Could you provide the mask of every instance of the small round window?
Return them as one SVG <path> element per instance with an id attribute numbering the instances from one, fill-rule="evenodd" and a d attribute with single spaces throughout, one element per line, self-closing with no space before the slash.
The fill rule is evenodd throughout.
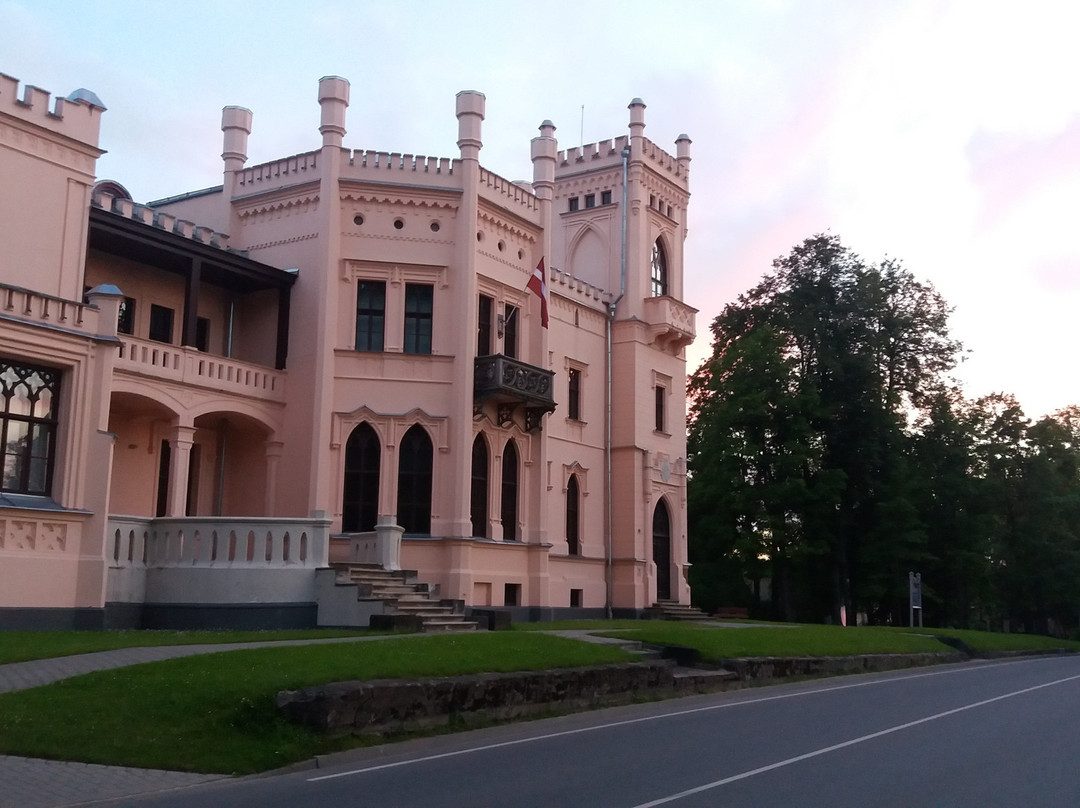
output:
<path id="1" fill-rule="evenodd" d="M 359 215 L 355 215 L 353 221 L 355 225 L 360 226 L 364 224 L 364 220 L 363 216 L 358 214 Z"/>
<path id="2" fill-rule="evenodd" d="M 395 229 L 399 230 L 403 229 L 404 225 L 404 221 L 399 218 L 394 220 L 393 225 Z"/>
<path id="3" fill-rule="evenodd" d="M 433 232 L 439 232 L 441 227 L 440 223 L 437 221 L 432 221 L 430 225 L 430 230 Z"/>

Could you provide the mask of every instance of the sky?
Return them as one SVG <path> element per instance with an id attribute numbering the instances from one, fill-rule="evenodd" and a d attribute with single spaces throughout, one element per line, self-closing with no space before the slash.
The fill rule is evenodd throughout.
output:
<path id="1" fill-rule="evenodd" d="M 528 144 L 545 118 L 555 122 L 560 149 L 626 134 L 630 99 L 646 101 L 646 136 L 672 153 L 682 132 L 692 138 L 691 201 L 685 263 L 685 301 L 698 309 L 697 340 L 687 353 L 691 371 L 709 354 L 709 324 L 725 305 L 758 283 L 775 259 L 812 234 L 831 232 L 870 263 L 896 257 L 918 280 L 932 283 L 954 309 L 950 331 L 968 350 L 956 373 L 970 398 L 996 392 L 1013 393 L 1031 418 L 1080 402 L 1080 370 L 1074 361 L 1080 294 L 1080 7 L 1074 0 L 654 0 L 521 2 L 517 0 L 329 0 L 307 4 L 269 0 L 188 0 L 183 3 L 117 0 L 0 0 L 0 71 L 61 96 L 88 87 L 105 103 L 98 176 L 119 181 L 141 202 L 221 183 L 221 107 L 238 104 L 254 111 L 248 165 L 319 148 L 317 79 L 339 75 L 352 83 L 346 147 L 457 157 L 454 97 L 459 90 L 479 90 L 488 97 L 481 164 L 510 180 L 532 178 Z"/>

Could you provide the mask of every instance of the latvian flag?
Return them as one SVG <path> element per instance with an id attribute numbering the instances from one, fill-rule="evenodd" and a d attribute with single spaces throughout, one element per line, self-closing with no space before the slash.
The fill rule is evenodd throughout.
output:
<path id="1" fill-rule="evenodd" d="M 528 282 L 527 288 L 533 292 L 540 298 L 541 310 L 541 326 L 548 329 L 549 320 L 547 300 L 547 290 L 543 258 L 541 258 L 538 264 Z"/>

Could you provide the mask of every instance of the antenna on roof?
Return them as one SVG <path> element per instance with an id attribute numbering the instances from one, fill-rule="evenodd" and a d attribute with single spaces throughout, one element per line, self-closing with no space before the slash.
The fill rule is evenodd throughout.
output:
<path id="1" fill-rule="evenodd" d="M 584 142 L 583 134 L 584 122 L 584 103 L 581 106 L 581 115 L 580 134 L 580 138 L 579 145 L 583 148 Z"/>

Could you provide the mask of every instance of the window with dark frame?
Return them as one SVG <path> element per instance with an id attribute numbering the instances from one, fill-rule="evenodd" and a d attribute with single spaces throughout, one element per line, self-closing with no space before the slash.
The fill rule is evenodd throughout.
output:
<path id="1" fill-rule="evenodd" d="M 573 367 L 568 370 L 568 392 L 567 407 L 568 417 L 573 420 L 581 420 L 581 370 Z"/>
<path id="2" fill-rule="evenodd" d="M 130 297 L 124 297 L 120 302 L 117 321 L 117 330 L 119 334 L 134 335 L 135 329 L 135 316 L 136 302 L 134 298 Z"/>
<path id="3" fill-rule="evenodd" d="M 488 538 L 488 503 L 489 479 L 489 453 L 487 443 L 483 435 L 478 433 L 473 442 L 471 465 L 471 519 L 472 537 Z"/>
<path id="4" fill-rule="evenodd" d="M 651 295 L 654 297 L 667 295 L 668 277 L 666 252 L 661 242 L 658 238 L 654 243 L 652 250 L 651 263 Z"/>
<path id="5" fill-rule="evenodd" d="M 210 332 L 210 322 L 208 318 L 202 317 L 197 317 L 196 322 L 195 346 L 197 350 L 204 352 L 209 352 Z"/>
<path id="6" fill-rule="evenodd" d="M 518 358 L 518 327 L 519 313 L 517 307 L 508 304 L 504 306 L 503 345 L 503 354 L 508 357 L 514 358 Z"/>
<path id="7" fill-rule="evenodd" d="M 608 205 L 612 203 L 612 194 L 611 190 L 601 191 L 601 205 Z"/>
<path id="8" fill-rule="evenodd" d="M 151 303 L 150 312 L 149 332 L 148 336 L 150 340 L 171 344 L 173 339 L 173 332 L 174 310 L 171 308 Z"/>
<path id="9" fill-rule="evenodd" d="M 361 280 L 358 284 L 357 291 L 355 349 L 359 351 L 383 351 L 384 341 L 386 284 L 382 281 Z"/>
<path id="10" fill-rule="evenodd" d="M 580 555 L 579 525 L 580 511 L 580 500 L 579 489 L 576 475 L 571 474 L 567 484 L 565 509 L 566 513 L 566 519 L 565 530 L 569 555 Z"/>
<path id="11" fill-rule="evenodd" d="M 377 522 L 381 450 L 380 441 L 373 427 L 365 421 L 352 430 L 346 442 L 342 506 L 342 532 L 365 532 L 374 530 Z"/>
<path id="12" fill-rule="evenodd" d="M 46 496 L 50 494 L 56 450 L 57 414 L 60 392 L 61 370 L 19 363 L 0 358 L 0 475 L 0 488 L 3 492 Z"/>
<path id="13" fill-rule="evenodd" d="M 433 473 L 433 444 L 426 430 L 419 424 L 414 424 L 401 439 L 399 450 L 399 461 L 397 511 L 398 522 L 408 535 L 430 535 Z"/>
<path id="14" fill-rule="evenodd" d="M 596 203 L 596 199 L 595 194 L 587 194 L 584 198 L 585 208 L 587 209 L 595 207 Z"/>
<path id="15" fill-rule="evenodd" d="M 494 308 L 494 298 L 481 294 L 478 299 L 478 308 L 477 317 L 478 321 L 477 336 L 477 356 L 489 356 L 492 352 L 492 319 Z"/>
<path id="16" fill-rule="evenodd" d="M 433 298 L 434 286 L 426 284 L 406 284 L 405 297 L 404 354 L 432 354 Z"/>
<path id="17" fill-rule="evenodd" d="M 666 432 L 665 406 L 666 402 L 666 388 L 657 384 L 654 389 L 655 395 L 655 430 L 661 432 Z"/>
<path id="18" fill-rule="evenodd" d="M 518 487 L 519 465 L 518 454 L 514 441 L 510 438 L 504 447 L 502 461 L 501 500 L 500 516 L 503 530 L 503 541 L 518 541 Z"/>
<path id="19" fill-rule="evenodd" d="M 570 197 L 568 201 L 568 209 L 571 213 L 579 210 L 579 197 Z"/>

